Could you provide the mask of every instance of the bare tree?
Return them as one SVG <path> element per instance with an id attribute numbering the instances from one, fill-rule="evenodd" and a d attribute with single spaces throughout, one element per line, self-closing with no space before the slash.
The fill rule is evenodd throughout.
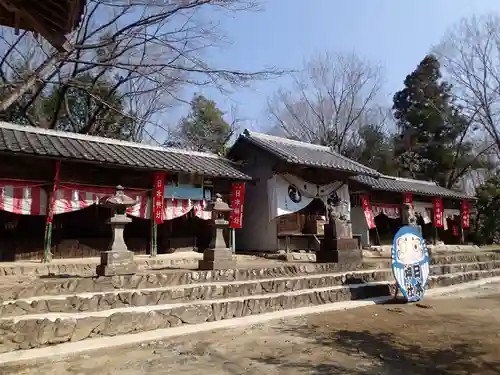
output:
<path id="1" fill-rule="evenodd" d="M 106 118 L 108 122 L 133 121 L 136 126 L 134 137 L 140 137 L 163 125 L 158 120 L 164 112 L 183 99 L 181 90 L 188 85 L 201 86 L 214 86 L 224 91 L 233 85 L 243 85 L 253 80 L 274 77 L 283 73 L 275 69 L 247 72 L 211 65 L 208 61 L 208 53 L 212 47 L 225 43 L 226 38 L 218 23 L 221 18 L 234 12 L 256 9 L 259 0 L 228 0 L 224 1 L 198 0 L 89 0 L 86 10 L 79 28 L 69 37 L 73 47 L 69 52 L 59 55 L 51 70 L 35 75 L 37 81 L 29 93 L 16 103 L 18 111 L 30 125 L 57 128 L 64 124 L 65 129 L 84 134 L 102 134 L 101 125 Z M 5 53 L 0 58 L 0 94 L 8 93 L 33 74 L 39 65 L 55 52 L 48 44 L 25 32 L 19 35 L 3 27 L 0 31 L 0 42 Z M 49 106 L 46 101 L 35 110 L 39 101 L 50 96 Z M 78 101 L 84 97 L 85 105 Z M 85 108 L 83 117 L 81 108 Z"/>
<path id="2" fill-rule="evenodd" d="M 485 16 L 464 19 L 449 29 L 441 43 L 434 49 L 441 62 L 444 69 L 446 79 L 453 84 L 453 91 L 457 101 L 463 108 L 463 113 L 467 115 L 473 130 L 481 130 L 487 134 L 492 143 L 496 145 L 497 150 L 500 151 L 500 18 L 497 14 L 490 14 Z"/>
<path id="3" fill-rule="evenodd" d="M 371 113 L 376 103 L 377 95 L 381 86 L 381 69 L 353 54 L 333 54 L 327 53 L 316 56 L 306 63 L 301 72 L 293 75 L 293 87 L 289 90 L 280 89 L 268 103 L 268 109 L 274 126 L 282 129 L 287 136 L 313 143 L 330 146 L 340 153 L 346 146 L 356 141 L 357 131 L 359 127 Z"/>

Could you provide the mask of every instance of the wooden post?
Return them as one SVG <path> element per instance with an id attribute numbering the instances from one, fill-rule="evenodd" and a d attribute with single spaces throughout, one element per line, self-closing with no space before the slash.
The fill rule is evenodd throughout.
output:
<path id="1" fill-rule="evenodd" d="M 44 257 L 43 262 L 46 263 L 50 262 L 51 258 L 51 244 L 53 224 L 53 218 L 55 206 L 56 194 L 59 185 L 60 167 L 61 163 L 58 159 L 56 162 L 56 169 L 54 178 L 53 183 L 52 191 L 49 195 L 48 205 L 44 239 Z"/>
<path id="2" fill-rule="evenodd" d="M 156 257 L 157 255 L 158 246 L 157 241 L 157 225 L 155 221 L 154 213 L 155 211 L 154 206 L 155 202 L 154 195 L 155 190 L 154 185 L 151 194 L 151 229 L 150 253 L 150 257 Z"/>
<path id="3" fill-rule="evenodd" d="M 236 232 L 234 228 L 231 228 L 231 246 L 233 254 L 235 253 L 236 247 L 236 238 L 235 236 Z"/>
<path id="4" fill-rule="evenodd" d="M 378 246 L 382 246 L 380 235 L 378 229 L 377 225 L 376 227 L 375 225 L 376 237 L 377 235 Z"/>
<path id="5" fill-rule="evenodd" d="M 156 257 L 157 255 L 157 225 L 154 220 L 154 217 L 151 221 L 151 235 L 150 252 L 150 256 L 152 257 Z"/>
<path id="6" fill-rule="evenodd" d="M 463 208 L 461 203 L 460 208 L 459 227 L 460 245 L 463 245 L 465 242 L 464 230 L 463 223 Z"/>

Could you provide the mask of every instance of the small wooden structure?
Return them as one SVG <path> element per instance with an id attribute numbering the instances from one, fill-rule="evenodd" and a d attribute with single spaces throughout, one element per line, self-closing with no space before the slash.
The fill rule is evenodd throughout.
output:
<path id="1" fill-rule="evenodd" d="M 320 251 L 325 248 L 325 224 L 328 219 L 327 209 L 328 203 L 335 196 L 345 203 L 346 224 L 350 230 L 349 217 L 349 192 L 347 183 L 350 177 L 358 175 L 379 176 L 378 172 L 333 152 L 330 148 L 269 135 L 245 131 L 229 151 L 229 158 L 243 162 L 242 170 L 253 178 L 255 182 L 246 187 L 245 211 L 246 225 L 236 239 L 236 247 L 250 251 L 307 250 Z M 347 238 L 337 236 L 333 242 L 332 251 L 351 251 L 360 254 L 358 243 L 352 238 L 356 235 L 349 230 Z"/>
<path id="2" fill-rule="evenodd" d="M 49 41 L 59 51 L 67 49 L 65 36 L 76 28 L 79 24 L 85 8 L 86 0 L 0 0 L 0 25 L 14 28 L 18 30 L 27 30 L 39 34 Z"/>
<path id="3" fill-rule="evenodd" d="M 380 176 L 376 179 L 368 176 L 355 176 L 350 179 L 353 230 L 361 234 L 361 241 L 364 246 L 375 245 L 387 245 L 391 244 L 395 234 L 404 223 L 403 207 L 405 203 L 405 196 L 410 197 L 412 205 L 417 216 L 417 223 L 421 228 L 423 237 L 428 241 L 436 242 L 441 241 L 447 244 L 461 244 L 467 241 L 468 228 L 463 228 L 463 201 L 471 202 L 476 199 L 463 192 L 444 188 L 432 182 L 389 176 Z M 376 228 L 368 229 L 361 197 L 366 197 L 369 201 Z M 434 222 L 434 199 L 441 200 L 443 207 L 443 225 L 437 228 Z"/>

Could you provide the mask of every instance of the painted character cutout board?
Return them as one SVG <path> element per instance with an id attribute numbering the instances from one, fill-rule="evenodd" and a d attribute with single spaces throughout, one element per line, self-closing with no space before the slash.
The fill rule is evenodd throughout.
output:
<path id="1" fill-rule="evenodd" d="M 408 302 L 416 302 L 423 298 L 430 271 L 428 250 L 425 241 L 416 228 L 409 226 L 404 226 L 395 234 L 392 250 L 392 269 L 398 287 L 402 294 Z"/>

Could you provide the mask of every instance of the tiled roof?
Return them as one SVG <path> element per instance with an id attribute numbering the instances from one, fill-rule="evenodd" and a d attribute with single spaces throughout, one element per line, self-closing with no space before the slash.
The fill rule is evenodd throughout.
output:
<path id="1" fill-rule="evenodd" d="M 247 140 L 267 152 L 272 154 L 287 163 L 305 166 L 324 168 L 340 171 L 373 176 L 381 175 L 378 172 L 339 154 L 331 150 L 331 148 L 269 135 L 252 132 L 245 130 L 236 143 Z"/>
<path id="2" fill-rule="evenodd" d="M 432 182 L 414 180 L 387 176 L 383 176 L 378 178 L 374 178 L 366 176 L 353 176 L 351 179 L 369 187 L 371 190 L 398 192 L 406 192 L 423 195 L 430 196 L 450 198 L 461 199 L 474 199 L 474 198 L 462 192 L 444 188 Z"/>
<path id="3" fill-rule="evenodd" d="M 204 153 L 171 148 L 158 147 L 137 143 L 121 141 L 105 138 L 51 130 L 0 122 L 0 152 L 9 153 L 41 156 L 119 166 L 153 170 L 165 170 L 174 172 L 191 173 L 213 177 L 221 177 L 242 180 L 250 180 L 251 178 L 237 169 L 229 160 L 210 153 Z"/>

